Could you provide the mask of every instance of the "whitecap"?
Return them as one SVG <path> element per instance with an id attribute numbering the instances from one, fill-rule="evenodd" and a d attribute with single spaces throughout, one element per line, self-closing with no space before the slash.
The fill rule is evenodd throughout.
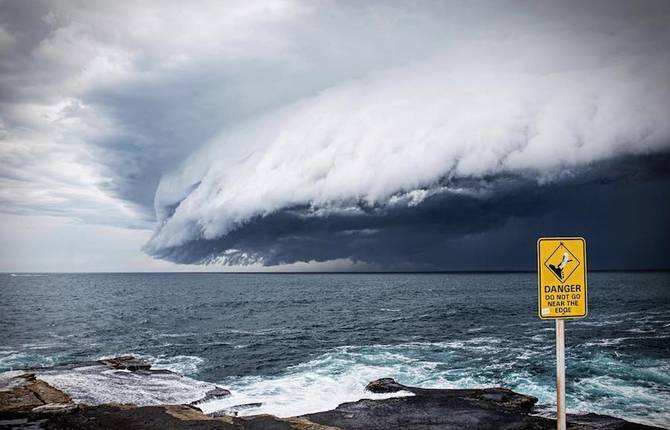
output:
<path id="1" fill-rule="evenodd" d="M 168 370 L 184 375 L 192 375 L 198 373 L 200 366 L 206 361 L 202 358 L 197 356 L 185 355 L 169 356 L 161 355 L 157 357 L 147 357 L 148 361 L 151 363 L 152 369 L 160 370 L 161 369 Z"/>

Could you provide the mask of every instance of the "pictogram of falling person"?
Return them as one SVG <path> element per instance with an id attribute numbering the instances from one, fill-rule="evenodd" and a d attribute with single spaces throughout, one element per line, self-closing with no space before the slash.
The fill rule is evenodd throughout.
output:
<path id="1" fill-rule="evenodd" d="M 563 280 L 563 270 L 565 267 L 567 263 L 572 261 L 573 260 L 569 258 L 569 255 L 566 251 L 563 255 L 562 261 L 556 266 L 552 264 L 549 264 L 550 269 L 559 277 L 559 279 Z"/>

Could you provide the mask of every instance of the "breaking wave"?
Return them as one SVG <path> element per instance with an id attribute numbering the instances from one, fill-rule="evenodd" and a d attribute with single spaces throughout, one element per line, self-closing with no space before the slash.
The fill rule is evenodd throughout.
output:
<path id="1" fill-rule="evenodd" d="M 206 412 L 227 409 L 240 404 L 262 403 L 261 405 L 240 410 L 239 415 L 267 413 L 285 417 L 331 409 L 342 403 L 368 398 L 372 399 L 411 394 L 405 392 L 381 395 L 365 391 L 366 382 L 383 377 L 392 377 L 403 384 L 432 388 L 464 388 L 504 386 L 539 398 L 537 413 L 550 416 L 555 406 L 553 374 L 537 375 L 537 363 L 550 357 L 547 353 L 551 347 L 537 344 L 537 348 L 519 349 L 511 352 L 517 359 L 508 361 L 488 360 L 492 353 L 500 348 L 501 339 L 481 337 L 462 341 L 423 343 L 419 342 L 394 345 L 350 346 L 339 347 L 312 360 L 288 368 L 279 375 L 263 377 L 259 376 L 231 377 L 220 381 L 221 385 L 231 390 L 232 396 L 198 405 Z M 666 426 L 670 423 L 668 413 L 670 402 L 663 387 L 670 384 L 670 363 L 659 360 L 646 360 L 622 366 L 615 356 L 600 354 L 586 364 L 594 376 L 568 382 L 568 413 L 593 412 L 615 416 L 647 424 Z"/>

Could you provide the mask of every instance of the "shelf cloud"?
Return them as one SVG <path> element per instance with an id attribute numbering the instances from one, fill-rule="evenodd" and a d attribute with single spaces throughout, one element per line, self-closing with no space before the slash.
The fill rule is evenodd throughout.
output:
<path id="1" fill-rule="evenodd" d="M 577 205 L 588 203 L 584 191 L 594 179 L 629 180 L 609 171 L 611 159 L 622 165 L 632 163 L 645 172 L 651 162 L 644 155 L 666 151 L 670 142 L 670 124 L 666 120 L 670 107 L 670 63 L 667 49 L 668 31 L 654 28 L 655 17 L 646 16 L 622 29 L 620 20 L 593 15 L 591 20 L 558 20 L 546 22 L 480 22 L 448 37 L 428 38 L 433 45 L 429 57 L 348 80 L 225 130 L 161 180 L 155 200 L 159 226 L 145 250 L 153 255 L 182 262 L 262 263 L 268 265 L 345 257 L 380 264 L 424 264 L 430 267 L 444 267 L 448 255 L 433 246 L 504 228 L 509 222 L 563 207 L 557 196 L 570 200 L 578 183 L 583 183 Z M 456 23 L 459 17 L 434 16 L 446 26 Z"/>

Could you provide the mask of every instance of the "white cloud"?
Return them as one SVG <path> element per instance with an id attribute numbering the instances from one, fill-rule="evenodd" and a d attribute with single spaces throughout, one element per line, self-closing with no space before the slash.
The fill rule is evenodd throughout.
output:
<path id="1" fill-rule="evenodd" d="M 111 179 L 107 174 L 104 163 L 96 157 L 91 146 L 85 141 L 104 132 L 112 126 L 100 118 L 84 118 L 91 113 L 77 99 L 69 99 L 55 105 L 22 104 L 13 106 L 5 111 L 11 121 L 25 125 L 5 130 L 0 155 L 2 170 L 0 200 L 5 212 L 22 213 L 37 213 L 63 216 L 91 223 L 146 228 L 150 226 L 150 217 L 137 205 L 117 198 L 105 188 Z M 73 109 L 77 111 L 76 115 L 70 114 Z"/>
<path id="2" fill-rule="evenodd" d="M 0 214 L 0 240 L 5 244 L 12 245 L 0 247 L 0 272 L 69 272 L 172 270 L 189 267 L 155 260 L 136 251 L 150 234 L 145 230 L 140 230 L 80 223 L 71 221 L 64 217 Z"/>
<path id="3" fill-rule="evenodd" d="M 370 205 L 388 204 L 395 194 L 436 187 L 442 178 L 480 177 L 505 173 L 526 172 L 545 182 L 565 170 L 622 155 L 638 154 L 669 148 L 670 126 L 666 120 L 670 107 L 670 63 L 666 44 L 663 57 L 655 51 L 625 52 L 619 33 L 604 41 L 600 35 L 590 39 L 588 33 L 566 36 L 566 28 L 558 27 L 556 34 L 524 33 L 510 40 L 487 39 L 453 44 L 447 53 L 404 67 L 373 73 L 362 79 L 346 82 L 220 135 L 188 160 L 178 172 L 163 179 L 156 200 L 159 214 L 168 215 L 147 248 L 151 253 L 200 239 L 216 239 L 235 230 L 253 218 L 298 205 L 346 206 L 361 200 Z M 576 59 L 570 56 L 573 46 L 581 47 Z M 162 208 L 179 204 L 173 214 Z M 551 45 L 553 55 L 547 58 L 545 51 Z M 588 56 L 589 43 L 594 52 Z"/>
<path id="4" fill-rule="evenodd" d="M 152 228 L 151 200 L 134 197 L 138 189 L 153 195 L 152 178 L 160 175 L 161 160 L 171 160 L 179 143 L 152 136 L 149 123 L 136 127 L 116 115 L 126 110 L 122 100 L 120 108 L 95 98 L 96 94 L 129 86 L 149 86 L 163 77 L 187 75 L 215 56 L 219 64 L 281 52 L 283 41 L 273 26 L 300 17 L 303 7 L 290 2 L 278 0 L 265 2 L 206 2 L 199 8 L 186 8 L 179 2 L 113 4 L 104 2 L 62 2 L 43 5 L 17 5 L 5 3 L 0 28 L 0 84 L 3 96 L 0 101 L 0 210 L 5 213 L 59 216 L 66 218 L 65 223 L 85 223 L 146 229 Z M 188 142 L 188 146 L 197 146 L 199 142 Z"/>

